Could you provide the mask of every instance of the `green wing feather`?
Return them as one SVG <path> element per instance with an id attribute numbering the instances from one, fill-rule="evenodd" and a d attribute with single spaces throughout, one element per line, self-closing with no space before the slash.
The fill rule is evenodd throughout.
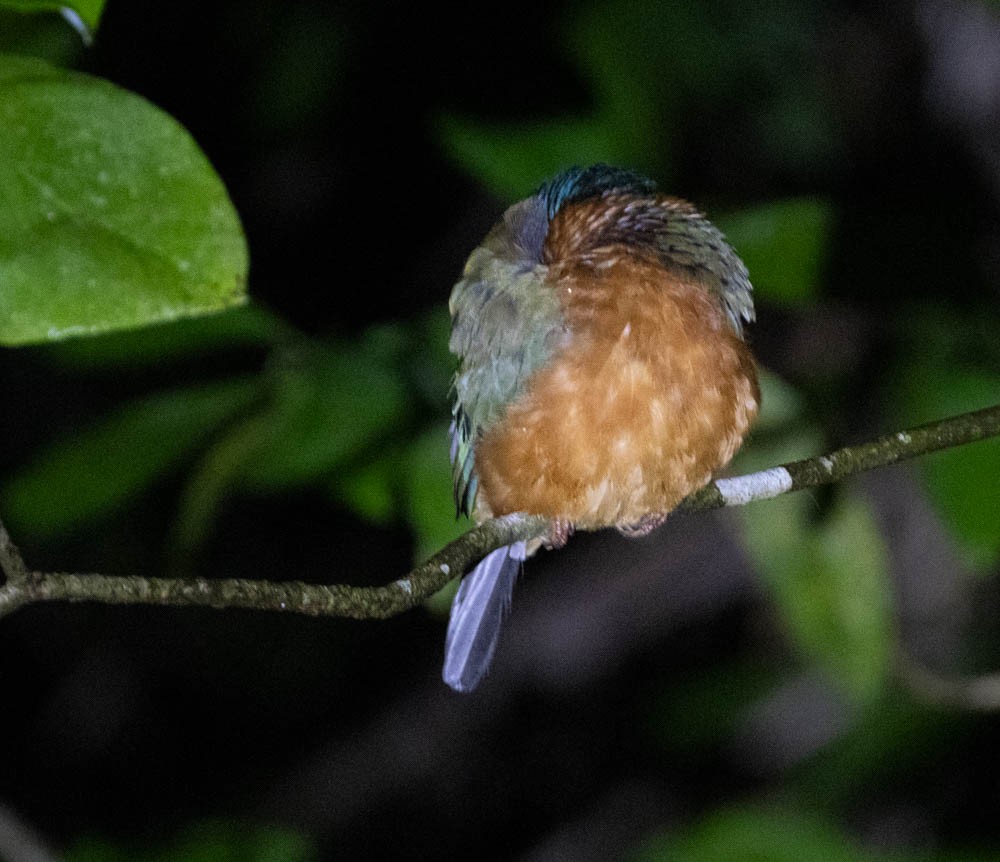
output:
<path id="1" fill-rule="evenodd" d="M 734 331 L 742 338 L 744 322 L 751 323 L 755 318 L 751 283 L 746 267 L 720 231 L 694 207 L 686 202 L 668 198 L 657 201 L 665 216 L 655 233 L 655 246 L 664 265 L 668 267 L 679 267 L 692 272 L 720 302 Z"/>
<path id="2" fill-rule="evenodd" d="M 455 502 L 459 513 L 474 515 L 479 482 L 475 466 L 475 448 L 480 436 L 502 417 L 507 406 L 521 394 L 531 374 L 547 361 L 559 344 L 563 333 L 561 308 L 555 291 L 546 284 L 547 267 L 530 259 L 511 233 L 513 208 L 482 245 L 470 257 L 461 280 L 454 286 L 449 303 L 452 317 L 451 351 L 460 358 L 453 386 L 454 393 L 451 456 Z"/>

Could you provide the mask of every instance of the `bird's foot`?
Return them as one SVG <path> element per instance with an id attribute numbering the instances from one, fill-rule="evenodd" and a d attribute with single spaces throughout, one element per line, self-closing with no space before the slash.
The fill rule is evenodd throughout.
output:
<path id="1" fill-rule="evenodd" d="M 558 549 L 563 548 L 574 531 L 573 523 L 560 519 L 554 519 L 550 531 L 543 541 L 547 549 Z"/>
<path id="2" fill-rule="evenodd" d="M 664 523 L 668 516 L 668 513 L 652 513 L 642 517 L 636 524 L 620 525 L 616 529 L 624 536 L 630 538 L 638 538 L 646 536 Z"/>

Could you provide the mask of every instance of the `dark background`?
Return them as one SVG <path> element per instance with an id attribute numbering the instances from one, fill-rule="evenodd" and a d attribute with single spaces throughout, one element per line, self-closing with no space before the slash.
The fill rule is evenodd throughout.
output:
<path id="1" fill-rule="evenodd" d="M 473 696 L 456 696 L 439 681 L 446 602 L 381 623 L 289 618 L 231 611 L 61 606 L 30 607 L 0 622 L 0 801 L 72 858 L 589 859 L 704 859 L 995 858 L 1000 851 L 997 719 L 922 699 L 905 674 L 887 673 L 860 694 L 837 678 L 837 641 L 775 594 L 757 547 L 767 544 L 767 502 L 752 522 L 730 512 L 676 517 L 646 540 L 587 534 L 528 563 L 492 675 Z M 817 198 L 826 214 L 814 284 L 761 283 L 753 348 L 797 406 L 762 432 L 746 465 L 769 466 L 790 450 L 801 456 L 1000 400 L 1000 24 L 995 5 L 949 2 L 736 4 L 516 3 L 451 10 L 406 3 L 110 2 L 93 48 L 80 52 L 55 20 L 46 23 L 46 52 L 140 94 L 178 119 L 201 145 L 226 183 L 249 237 L 252 299 L 308 338 L 349 345 L 372 325 L 412 326 L 441 310 L 466 256 L 509 202 L 570 161 L 626 160 L 724 220 L 786 198 Z M 0 353 L 0 506 L 33 566 L 78 571 L 176 573 L 175 520 L 194 454 L 97 520 L 46 533 L 21 522 L 2 488 L 50 447 L 131 400 L 196 382 L 267 371 L 277 349 L 247 344 L 173 354 L 162 362 L 87 365 L 42 347 Z M 892 631 L 886 644 L 942 672 L 974 674 L 998 665 L 996 568 L 997 446 L 991 442 L 945 471 L 899 466 L 805 497 L 806 527 L 820 537 L 828 514 L 846 499 L 861 501 L 882 538 Z M 415 556 L 413 518 L 371 518 L 330 491 L 336 473 L 322 482 L 226 495 L 207 538 L 183 561 L 186 573 L 381 584 L 406 572 Z M 387 448 L 447 417 L 446 377 L 439 396 L 416 399 L 405 429 L 386 428 Z M 406 342 L 405 362 L 442 354 L 441 340 Z M 7 49 L 40 24 L 8 15 Z M 568 132 L 552 147 L 543 131 L 564 118 Z M 814 547 L 803 539 L 801 567 L 809 571 Z M 594 135 L 572 131 L 587 117 Z"/>

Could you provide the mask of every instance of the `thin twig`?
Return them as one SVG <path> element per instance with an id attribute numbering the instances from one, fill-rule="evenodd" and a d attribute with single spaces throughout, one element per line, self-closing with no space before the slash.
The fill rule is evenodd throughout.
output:
<path id="1" fill-rule="evenodd" d="M 494 549 L 526 537 L 543 534 L 548 523 L 545 519 L 516 514 L 490 520 L 462 535 L 404 577 L 382 586 L 364 587 L 336 584 L 330 585 L 250 579 L 160 578 L 155 577 L 27 571 L 18 549 L 8 540 L 8 554 L 0 563 L 9 580 L 0 589 L 0 618 L 27 604 L 47 601 L 94 602 L 117 605 L 204 606 L 220 609 L 236 608 L 290 612 L 312 616 L 335 616 L 362 619 L 384 619 L 414 607 L 466 570 L 471 561 L 478 560 Z M 9 573 L 18 571 L 25 573 L 15 579 Z M 7 535 L 0 523 L 0 537 Z"/>
<path id="2" fill-rule="evenodd" d="M 7 580 L 0 588 L 0 617 L 25 605 L 45 601 L 90 601 L 108 604 L 138 604 L 274 610 L 316 616 L 337 616 L 361 619 L 381 619 L 398 614 L 420 603 L 495 549 L 519 540 L 532 540 L 546 536 L 553 525 L 546 518 L 518 514 L 492 519 L 466 533 L 402 578 L 383 586 L 367 587 L 240 579 L 182 579 L 31 571 L 0 522 L 0 566 Z M 740 505 L 831 482 L 865 471 L 935 451 L 1000 435 L 1000 405 L 843 448 L 828 455 L 799 461 L 745 476 L 716 480 L 684 501 L 679 508 L 688 511 Z"/>
<path id="3" fill-rule="evenodd" d="M 1000 435 L 1000 404 L 985 409 L 945 419 L 881 437 L 875 440 L 842 448 L 824 456 L 813 457 L 745 476 L 716 480 L 688 497 L 679 506 L 680 510 L 691 511 L 740 505 L 838 481 L 856 474 L 934 452 Z"/>

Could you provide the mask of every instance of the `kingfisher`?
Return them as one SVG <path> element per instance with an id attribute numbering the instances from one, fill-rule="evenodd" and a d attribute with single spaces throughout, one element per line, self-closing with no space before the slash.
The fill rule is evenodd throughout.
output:
<path id="1" fill-rule="evenodd" d="M 706 484 L 731 460 L 759 411 L 760 395 L 754 359 L 744 339 L 744 325 L 754 320 L 752 288 L 746 267 L 722 234 L 692 203 L 658 193 L 654 182 L 632 170 L 599 164 L 567 170 L 541 185 L 533 195 L 511 206 L 469 258 L 450 296 L 451 350 L 459 359 L 454 381 L 450 455 L 456 508 L 476 521 L 518 512 L 548 517 L 554 527 L 544 543 L 558 548 L 574 530 L 613 527 L 628 536 L 643 536 L 660 524 L 682 499 Z M 456 691 L 472 691 L 488 671 L 521 564 L 544 542 L 517 542 L 488 554 L 462 581 L 453 601 L 447 634 L 443 678 Z"/>

